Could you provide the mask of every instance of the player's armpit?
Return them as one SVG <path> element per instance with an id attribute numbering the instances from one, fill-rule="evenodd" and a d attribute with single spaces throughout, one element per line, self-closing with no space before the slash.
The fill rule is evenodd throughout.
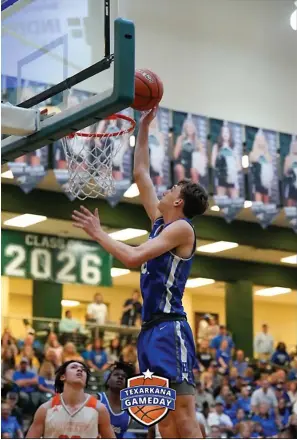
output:
<path id="1" fill-rule="evenodd" d="M 109 413 L 103 404 L 100 403 L 98 404 L 99 420 L 98 428 L 101 438 L 108 439 L 112 439 L 116 438 L 116 437 L 111 425 Z"/>
<path id="2" fill-rule="evenodd" d="M 27 433 L 26 438 L 34 439 L 35 438 L 37 439 L 43 437 L 44 433 L 45 423 L 46 414 L 48 403 L 47 401 L 47 403 L 39 407 L 36 412 L 34 416 L 33 422 Z"/>

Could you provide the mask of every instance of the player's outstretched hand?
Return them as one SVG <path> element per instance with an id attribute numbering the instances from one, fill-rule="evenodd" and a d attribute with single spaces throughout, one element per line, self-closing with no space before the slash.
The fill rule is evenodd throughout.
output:
<path id="1" fill-rule="evenodd" d="M 80 211 L 74 210 L 72 215 L 72 219 L 74 220 L 73 226 L 82 229 L 92 238 L 96 240 L 102 229 L 101 226 L 97 207 L 95 210 L 93 215 L 87 208 L 81 206 Z"/>
<path id="2" fill-rule="evenodd" d="M 145 125 L 149 125 L 156 116 L 158 110 L 158 106 L 155 106 L 155 107 L 148 111 L 142 112 L 141 118 L 140 120 L 140 124 Z"/>

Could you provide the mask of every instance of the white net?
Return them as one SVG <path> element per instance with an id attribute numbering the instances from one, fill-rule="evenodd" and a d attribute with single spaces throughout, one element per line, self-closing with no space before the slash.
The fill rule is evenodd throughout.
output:
<path id="1" fill-rule="evenodd" d="M 81 131 L 65 137 L 62 140 L 64 151 L 68 165 L 69 181 L 69 191 L 77 198 L 83 200 L 87 198 L 96 198 L 99 196 L 112 196 L 115 192 L 115 183 L 112 175 L 113 167 L 113 163 L 124 142 L 129 142 L 129 136 L 133 132 L 135 125 L 135 121 L 124 115 L 117 114 L 99 122 L 96 127 L 92 126 Z"/>

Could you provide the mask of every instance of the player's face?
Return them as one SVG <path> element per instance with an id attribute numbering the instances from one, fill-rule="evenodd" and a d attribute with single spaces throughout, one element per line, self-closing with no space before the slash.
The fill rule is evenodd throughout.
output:
<path id="1" fill-rule="evenodd" d="M 163 196 L 159 203 L 158 207 L 161 213 L 164 213 L 164 209 L 166 212 L 166 209 L 171 208 L 174 206 L 175 202 L 179 200 L 180 198 L 181 187 L 175 184 L 172 188 L 164 192 Z"/>
<path id="2" fill-rule="evenodd" d="M 125 372 L 119 368 L 112 373 L 108 382 L 108 384 L 111 390 L 121 390 L 124 388 L 125 388 L 127 376 Z"/>
<path id="3" fill-rule="evenodd" d="M 77 362 L 73 362 L 67 366 L 65 374 L 65 383 L 74 384 L 80 384 L 83 388 L 86 384 L 87 375 L 85 367 L 81 364 Z"/>

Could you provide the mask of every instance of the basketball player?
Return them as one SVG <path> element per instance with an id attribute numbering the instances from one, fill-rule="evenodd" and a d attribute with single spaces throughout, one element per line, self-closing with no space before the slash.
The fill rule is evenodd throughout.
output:
<path id="1" fill-rule="evenodd" d="M 117 362 L 112 366 L 110 374 L 106 381 L 106 387 L 107 391 L 99 394 L 100 402 L 105 406 L 109 413 L 112 427 L 117 439 L 122 439 L 128 429 L 131 419 L 127 411 L 123 411 L 121 408 L 120 391 L 126 387 L 126 380 L 134 374 L 134 368 L 128 364 L 121 362 Z"/>
<path id="2" fill-rule="evenodd" d="M 162 438 L 203 438 L 195 415 L 195 386 L 192 368 L 196 368 L 195 346 L 191 329 L 188 323 L 182 304 L 183 293 L 190 271 L 196 247 L 196 238 L 194 229 L 189 220 L 195 216 L 203 214 L 208 206 L 208 196 L 203 187 L 190 181 L 183 180 L 166 192 L 159 202 L 149 174 L 149 160 L 148 141 L 149 125 L 156 115 L 157 109 L 153 109 L 141 117 L 134 160 L 134 177 L 139 189 L 142 202 L 152 222 L 152 231 L 147 242 L 136 247 L 114 240 L 102 229 L 97 208 L 93 214 L 84 207 L 73 213 L 74 226 L 83 229 L 106 250 L 128 267 L 133 268 L 141 266 L 141 288 L 143 299 L 142 317 L 143 321 L 142 330 L 138 339 L 138 356 L 140 371 L 144 372 L 148 369 L 156 374 L 170 379 L 170 386 L 176 389 L 177 396 L 174 411 L 170 411 L 166 417 L 158 423 Z"/>
<path id="3" fill-rule="evenodd" d="M 95 397 L 85 393 L 84 390 L 88 383 L 90 373 L 86 366 L 81 362 L 75 361 L 67 361 L 57 371 L 55 382 L 55 391 L 58 393 L 50 400 L 39 407 L 35 414 L 33 422 L 25 438 L 98 438 L 98 434 L 103 438 L 115 438 L 110 422 L 110 418 L 107 410 Z"/>

